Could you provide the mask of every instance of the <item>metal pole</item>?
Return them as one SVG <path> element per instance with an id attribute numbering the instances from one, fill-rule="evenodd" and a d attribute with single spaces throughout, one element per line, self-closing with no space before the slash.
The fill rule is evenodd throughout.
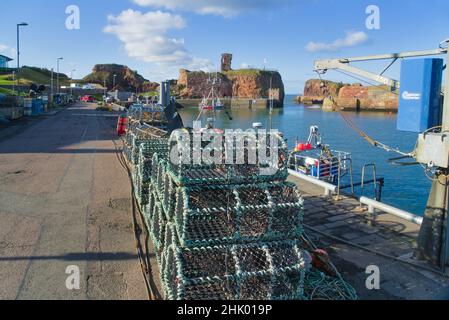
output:
<path id="1" fill-rule="evenodd" d="M 71 69 L 71 78 L 70 85 L 71 83 L 70 88 L 71 94 L 73 97 L 73 85 L 72 87 L 73 81 L 73 75 L 76 70 L 77 69 L 73 69 L 72 71 Z"/>
<path id="2" fill-rule="evenodd" d="M 59 81 L 59 59 L 60 61 L 59 57 L 57 60 L 57 94 L 61 93 L 60 92 Z"/>
<path id="3" fill-rule="evenodd" d="M 21 89 L 20 86 L 20 27 L 23 26 L 28 26 L 28 24 L 26 23 L 19 23 L 21 24 L 17 24 L 17 72 L 18 90 L 18 96 L 20 96 Z"/>
<path id="4" fill-rule="evenodd" d="M 448 100 L 449 94 L 449 67 L 446 67 L 446 75 L 445 80 L 446 78 L 444 89 L 444 104 L 443 108 L 442 127 L 442 131 L 448 131 L 449 129 L 449 98 Z M 449 50 L 448 50 L 446 62 L 446 64 L 449 63 Z M 449 45 L 449 41 L 447 41 L 448 46 Z"/>
<path id="5" fill-rule="evenodd" d="M 442 204 L 443 214 L 443 219 L 442 224 L 443 230 L 441 247 L 440 262 L 440 266 L 443 272 L 445 272 L 448 263 L 447 259 L 449 255 L 449 217 L 448 213 L 449 205 L 448 179 L 447 176 L 449 172 L 449 168 L 445 168 L 442 173 L 442 174 L 437 177 L 439 186 L 431 189 L 435 191 L 436 195 L 435 198 L 440 200 Z M 447 132 L 449 129 L 449 68 L 446 67 L 446 73 L 444 89 L 444 100 L 442 122 L 442 132 Z M 446 66 L 449 60 L 449 50 L 447 53 Z M 449 45 L 449 40 L 446 40 L 446 44 Z"/>
<path id="6" fill-rule="evenodd" d="M 272 122 L 273 104 L 273 96 L 272 87 L 273 77 L 273 73 L 271 73 L 270 84 L 269 97 L 270 101 L 269 108 L 269 131 L 273 130 L 272 129 Z"/>
<path id="7" fill-rule="evenodd" d="M 59 78 L 59 74 L 60 70 L 59 69 L 59 61 L 64 59 L 62 58 L 64 57 L 61 57 L 57 59 L 57 92 L 56 90 L 57 94 L 60 94 L 60 89 Z"/>
<path id="8" fill-rule="evenodd" d="M 449 207 L 449 195 L 447 175 L 449 172 L 449 168 L 446 168 L 445 173 L 444 180 L 446 189 L 445 192 L 445 212 L 443 225 L 444 231 L 442 250 L 441 261 L 442 271 L 445 272 L 447 267 L 449 254 L 449 215 L 448 211 Z M 442 123 L 442 132 L 449 131 L 449 68 L 446 67 L 446 75 L 445 79 L 444 92 L 444 101 Z M 446 66 L 449 61 L 449 49 L 448 51 L 446 61 Z M 449 39 L 445 42 L 449 47 Z"/>
<path id="9" fill-rule="evenodd" d="M 21 67 L 20 66 L 20 41 L 19 28 L 19 24 L 17 24 L 17 34 L 16 32 L 17 36 L 17 68 Z"/>
<path id="10" fill-rule="evenodd" d="M 440 171 L 433 182 L 426 208 L 423 222 L 418 239 L 418 257 L 427 259 L 440 266 L 442 271 L 446 273 L 449 253 L 449 232 L 448 228 L 449 224 L 448 208 L 449 198 L 448 185 L 447 176 L 449 172 L 449 168 L 440 168 Z M 446 71 L 446 79 L 444 89 L 444 101 L 442 121 L 442 132 L 447 132 L 449 129 L 449 69 L 447 66 Z M 449 52 L 448 50 L 446 64 L 449 62 Z"/>
<path id="11" fill-rule="evenodd" d="M 15 71 L 13 71 L 13 94 L 15 94 Z"/>
<path id="12" fill-rule="evenodd" d="M 20 43 L 19 28 L 19 24 L 17 24 L 17 71 L 18 89 L 18 96 L 20 96 L 20 60 Z"/>
<path id="13" fill-rule="evenodd" d="M 53 106 L 54 87 L 54 68 L 51 68 L 51 94 L 50 101 Z"/>

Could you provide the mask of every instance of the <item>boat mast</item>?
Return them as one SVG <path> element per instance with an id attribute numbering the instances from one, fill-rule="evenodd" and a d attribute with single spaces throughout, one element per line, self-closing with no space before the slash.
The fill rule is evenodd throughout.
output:
<path id="1" fill-rule="evenodd" d="M 272 124 L 273 118 L 273 103 L 272 86 L 273 78 L 273 74 L 271 71 L 270 83 L 270 87 L 268 95 L 270 97 L 268 97 L 270 101 L 269 104 L 269 131 L 271 131 L 273 126 L 273 122 Z"/>

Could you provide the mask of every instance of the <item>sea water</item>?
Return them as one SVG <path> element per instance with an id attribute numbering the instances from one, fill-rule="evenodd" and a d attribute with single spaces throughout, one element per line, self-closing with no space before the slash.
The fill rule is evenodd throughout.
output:
<path id="1" fill-rule="evenodd" d="M 353 153 L 354 182 L 360 182 L 362 168 L 364 164 L 376 163 L 377 176 L 386 178 L 382 194 L 383 202 L 419 215 L 423 215 L 431 184 L 430 180 L 426 176 L 421 166 L 400 166 L 391 164 L 388 160 L 401 155 L 371 146 L 355 131 L 348 126 L 339 113 L 335 112 L 323 112 L 320 107 L 315 106 L 311 107 L 300 105 L 294 103 L 294 96 L 286 96 L 284 109 L 274 109 L 272 119 L 273 127 L 283 132 L 292 149 L 297 141 L 304 142 L 308 137 L 310 126 L 315 125 L 319 126 L 324 144 L 330 144 L 331 149 Z M 379 112 L 345 112 L 346 117 L 350 118 L 358 127 L 376 140 L 405 152 L 409 152 L 414 149 L 418 134 L 396 131 L 396 115 Z M 245 129 L 251 128 L 254 122 L 261 122 L 267 129 L 269 125 L 269 110 L 265 109 L 233 109 L 227 115 L 224 111 L 210 112 L 203 112 L 200 119 L 205 123 L 207 118 L 216 117 L 216 127 L 222 128 Z M 192 126 L 192 122 L 198 117 L 199 108 L 186 108 L 180 111 L 185 126 Z M 365 196 L 373 198 L 374 194 L 372 187 L 365 189 Z M 367 168 L 366 179 L 372 179 L 372 170 Z"/>

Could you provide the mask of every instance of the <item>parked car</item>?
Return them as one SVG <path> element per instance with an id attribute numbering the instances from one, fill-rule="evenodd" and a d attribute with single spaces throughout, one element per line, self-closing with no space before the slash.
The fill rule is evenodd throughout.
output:
<path id="1" fill-rule="evenodd" d="M 88 95 L 84 95 L 86 96 L 81 97 L 81 102 L 87 102 L 91 103 L 96 102 L 96 99 L 92 96 Z"/>

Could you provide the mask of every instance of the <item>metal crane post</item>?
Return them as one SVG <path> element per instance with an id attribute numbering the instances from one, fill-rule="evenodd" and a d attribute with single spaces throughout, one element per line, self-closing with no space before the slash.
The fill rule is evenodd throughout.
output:
<path id="1" fill-rule="evenodd" d="M 447 176 L 449 172 L 449 167 L 441 168 L 437 175 L 437 179 L 432 182 L 432 186 L 418 240 L 418 257 L 427 259 L 440 266 L 442 271 L 446 272 L 449 254 L 449 229 L 448 202 L 449 204 L 448 180 Z M 444 91 L 444 102 L 443 111 L 441 140 L 446 139 L 446 135 L 449 135 L 449 68 L 446 66 L 446 73 Z M 446 64 L 449 62 L 449 52 L 448 50 Z M 421 152 L 427 152 L 424 148 Z M 446 157 L 449 157 L 448 153 L 446 151 Z"/>
<path id="2" fill-rule="evenodd" d="M 443 115 L 442 122 L 443 132 L 449 131 L 449 99 L 444 99 Z M 449 96 L 449 69 L 447 66 L 446 68 L 446 74 L 445 79 L 444 94 L 445 98 Z M 447 52 L 447 56 L 446 65 L 449 61 L 449 49 Z M 448 45 L 449 44 L 449 40 L 447 40 Z"/>
<path id="3" fill-rule="evenodd" d="M 449 263 L 448 259 L 449 255 L 449 210 L 448 212 L 449 204 L 449 196 L 448 181 L 447 177 L 445 178 L 446 190 L 446 194 L 445 201 L 446 199 L 445 214 L 445 224 L 444 228 L 445 232 L 444 246 L 443 267 L 443 272 L 445 272 L 447 267 Z M 443 135 L 445 131 L 449 131 L 449 69 L 446 65 L 446 72 L 444 88 L 444 98 L 445 96 L 444 102 L 442 123 L 442 129 Z M 447 55 L 446 64 L 449 63 L 449 49 Z M 449 166 L 446 168 L 446 177 L 449 171 Z M 448 46 L 449 45 L 449 41 L 447 41 Z"/>
<path id="4" fill-rule="evenodd" d="M 438 266 L 445 272 L 448 266 L 449 258 L 449 218 L 448 213 L 449 205 L 449 185 L 448 181 L 449 169 L 449 67 L 446 67 L 446 73 L 444 90 L 444 102 L 442 118 L 442 128 L 441 133 L 424 133 L 419 136 L 418 145 L 414 155 L 417 161 L 424 164 L 438 169 L 436 173 L 436 178 L 433 182 L 418 240 L 417 258 L 426 259 Z M 388 86 L 393 90 L 400 89 L 400 82 L 384 76 L 385 71 L 396 61 L 401 58 L 430 56 L 447 54 L 446 65 L 449 61 L 449 50 L 440 46 L 438 49 L 387 54 L 322 60 L 315 61 L 315 70 L 319 73 L 325 73 L 329 70 L 339 70 L 365 78 Z M 350 63 L 355 62 L 379 60 L 392 60 L 392 62 L 378 74 L 352 66 Z M 449 46 L 449 39 L 444 41 Z"/>

